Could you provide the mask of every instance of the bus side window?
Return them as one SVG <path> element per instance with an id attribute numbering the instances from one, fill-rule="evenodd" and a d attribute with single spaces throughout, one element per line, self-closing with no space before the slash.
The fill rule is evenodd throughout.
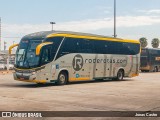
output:
<path id="1" fill-rule="evenodd" d="M 75 39 L 77 38 L 65 38 L 65 39 L 62 44 L 60 49 L 56 58 L 57 59 L 62 56 L 68 54 L 72 53 L 76 53 L 77 52 L 77 48 L 79 45 L 78 40 Z"/>
<path id="2" fill-rule="evenodd" d="M 86 40 L 85 38 L 84 42 L 85 40 L 85 45 L 84 45 L 86 53 L 94 53 L 95 49 L 94 51 L 94 44 L 93 40 Z"/>
<path id="3" fill-rule="evenodd" d="M 47 47 L 46 49 L 46 47 L 43 49 L 41 62 L 43 65 L 47 63 L 52 61 L 51 58 L 51 47 Z"/>
<path id="4" fill-rule="evenodd" d="M 57 57 L 55 58 L 57 59 L 62 56 L 67 54 L 74 53 L 93 53 L 94 49 L 94 46 L 92 40 L 89 40 L 81 38 L 65 38 L 64 42 L 63 42 L 59 52 L 58 53 Z"/>
<path id="5" fill-rule="evenodd" d="M 107 54 L 108 52 L 108 46 L 109 48 L 108 44 L 109 45 L 107 41 L 103 41 L 102 39 L 102 41 L 98 40 L 94 40 L 93 42 L 94 44 L 94 46 L 93 50 L 94 48 L 94 53 L 101 54 Z"/>

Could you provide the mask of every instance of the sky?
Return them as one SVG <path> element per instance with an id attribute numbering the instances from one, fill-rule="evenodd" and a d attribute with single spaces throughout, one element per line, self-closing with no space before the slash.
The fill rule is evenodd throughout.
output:
<path id="1" fill-rule="evenodd" d="M 52 29 L 50 22 L 52 21 L 57 23 L 54 26 L 54 30 L 62 30 L 90 33 L 109 36 L 113 36 L 114 21 L 113 12 L 114 14 L 113 6 L 114 0 L 0 0 L 0 15 L 2 23 L 2 27 L 1 31 L 2 35 L 1 42 L 2 43 L 1 48 L 4 49 L 4 40 L 7 44 L 7 48 L 14 43 L 18 43 L 23 36 L 35 32 L 44 31 L 48 31 Z M 138 39 L 145 36 L 148 40 L 148 47 L 151 47 L 151 40 L 154 38 L 160 38 L 160 0 L 116 0 L 117 4 L 117 13 L 116 11 L 117 17 L 117 37 L 127 39 Z"/>

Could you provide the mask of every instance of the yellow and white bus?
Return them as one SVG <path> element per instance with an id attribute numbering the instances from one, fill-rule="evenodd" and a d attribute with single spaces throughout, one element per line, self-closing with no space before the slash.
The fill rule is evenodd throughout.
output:
<path id="1" fill-rule="evenodd" d="M 140 57 L 140 44 L 138 40 L 128 40 L 116 38 L 90 34 L 74 32 L 60 31 L 48 31 L 44 32 L 40 32 L 27 35 L 22 38 L 19 44 L 11 45 L 9 49 L 10 54 L 13 47 L 18 46 L 17 50 L 16 55 L 14 78 L 16 80 L 28 82 L 43 83 L 56 83 L 60 85 L 63 85 L 69 82 L 76 81 L 84 81 L 100 79 L 106 79 L 111 78 L 121 80 L 125 77 L 133 77 L 139 75 Z"/>

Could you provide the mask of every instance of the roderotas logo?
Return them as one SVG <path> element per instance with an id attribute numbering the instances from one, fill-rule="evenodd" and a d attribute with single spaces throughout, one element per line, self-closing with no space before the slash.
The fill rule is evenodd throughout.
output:
<path id="1" fill-rule="evenodd" d="M 81 70 L 83 66 L 83 58 L 80 54 L 76 54 L 78 55 L 75 55 L 73 59 L 72 64 L 74 70 L 77 71 Z"/>

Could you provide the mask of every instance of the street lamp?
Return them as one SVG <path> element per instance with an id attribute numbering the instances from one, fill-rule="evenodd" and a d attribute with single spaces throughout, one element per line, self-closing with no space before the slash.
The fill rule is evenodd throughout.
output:
<path id="1" fill-rule="evenodd" d="M 52 26 L 52 32 L 53 30 L 53 24 L 57 24 L 54 22 L 50 22 L 50 23 Z"/>
<path id="2" fill-rule="evenodd" d="M 114 35 L 112 36 L 117 37 L 116 32 L 116 0 L 114 0 Z"/>
<path id="3" fill-rule="evenodd" d="M 1 23 L 1 16 L 0 18 L 0 52 L 1 50 L 1 37 L 2 39 L 1 34 L 2 30 L 1 29 L 2 28 Z"/>

